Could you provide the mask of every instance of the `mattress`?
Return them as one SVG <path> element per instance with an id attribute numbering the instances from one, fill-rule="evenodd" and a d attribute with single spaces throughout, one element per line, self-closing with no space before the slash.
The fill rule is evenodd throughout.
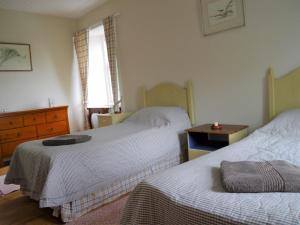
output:
<path id="1" fill-rule="evenodd" d="M 206 224 L 300 224 L 300 193 L 229 193 L 225 192 L 221 183 L 220 172 L 220 164 L 221 160 L 236 161 L 248 160 L 252 161 L 273 160 L 286 160 L 296 165 L 300 166 L 300 111 L 296 110 L 282 115 L 277 118 L 269 124 L 258 130 L 242 141 L 199 158 L 172 168 L 145 180 L 137 186 L 130 196 L 122 220 L 122 224 L 138 225 L 147 224 L 163 225 Z"/>

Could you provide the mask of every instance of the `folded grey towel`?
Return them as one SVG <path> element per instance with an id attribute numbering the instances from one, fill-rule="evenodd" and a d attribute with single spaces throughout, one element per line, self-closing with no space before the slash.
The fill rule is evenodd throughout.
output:
<path id="1" fill-rule="evenodd" d="M 257 162 L 245 161 L 235 162 L 221 161 L 221 168 L 222 184 L 226 191 L 230 192 L 243 193 L 275 192 L 300 192 L 300 167 L 294 165 L 286 161 L 280 160 L 273 161 L 269 161 Z"/>
<path id="2" fill-rule="evenodd" d="M 91 138 L 91 136 L 87 135 L 62 135 L 64 136 L 59 136 L 51 139 L 45 140 L 42 143 L 43 145 L 48 146 L 52 146 L 69 145 L 76 144 L 86 142 L 90 140 Z"/>

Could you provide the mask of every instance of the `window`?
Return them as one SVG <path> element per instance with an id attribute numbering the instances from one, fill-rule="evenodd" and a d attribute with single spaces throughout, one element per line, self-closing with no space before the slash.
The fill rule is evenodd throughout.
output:
<path id="1" fill-rule="evenodd" d="M 104 30 L 104 26 L 101 25 L 96 27 L 89 30 L 89 50 L 88 81 L 88 108 L 108 108 L 114 106 L 110 71 L 106 43 Z"/>

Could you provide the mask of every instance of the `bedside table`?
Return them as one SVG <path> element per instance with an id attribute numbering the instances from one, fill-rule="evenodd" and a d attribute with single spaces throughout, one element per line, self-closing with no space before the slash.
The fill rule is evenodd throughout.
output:
<path id="1" fill-rule="evenodd" d="M 99 127 L 103 127 L 119 123 L 121 122 L 131 115 L 133 113 L 126 112 L 122 112 L 124 113 L 107 114 L 99 114 L 98 117 Z"/>
<path id="2" fill-rule="evenodd" d="M 187 134 L 188 144 L 188 156 L 189 160 L 191 160 L 208 153 L 219 149 L 234 143 L 242 139 L 248 135 L 248 126 L 244 125 L 223 125 L 223 128 L 219 130 L 215 130 L 211 129 L 211 124 L 206 124 L 186 130 Z"/>

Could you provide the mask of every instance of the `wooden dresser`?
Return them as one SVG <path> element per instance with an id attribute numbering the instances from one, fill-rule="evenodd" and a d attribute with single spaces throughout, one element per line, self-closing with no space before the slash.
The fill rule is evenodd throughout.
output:
<path id="1" fill-rule="evenodd" d="M 0 168 L 4 162 L 9 161 L 9 160 L 18 144 L 28 141 L 33 140 L 51 137 L 59 135 L 67 134 L 69 133 L 68 110 L 68 106 L 60 106 L 62 107 L 57 107 L 31 110 L 15 112 L 4 113 L 0 113 Z"/>

